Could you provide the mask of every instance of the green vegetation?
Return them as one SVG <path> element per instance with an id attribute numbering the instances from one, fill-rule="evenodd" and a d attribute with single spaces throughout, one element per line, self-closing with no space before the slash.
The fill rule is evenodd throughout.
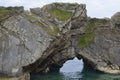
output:
<path id="1" fill-rule="evenodd" d="M 53 26 L 53 29 L 51 29 L 47 27 L 41 27 L 46 31 L 50 34 L 50 35 L 55 36 L 59 33 L 59 28 L 57 26 Z"/>
<path id="2" fill-rule="evenodd" d="M 59 7 L 63 7 L 63 4 L 65 3 L 56 3 L 58 2 L 54 3 L 55 5 L 55 6 Z"/>
<path id="3" fill-rule="evenodd" d="M 34 22 L 38 20 L 32 15 L 28 15 L 27 13 L 24 13 L 23 16 L 29 20 L 30 22 Z"/>
<path id="4" fill-rule="evenodd" d="M 39 22 L 38 19 L 37 20 L 34 16 L 36 15 L 31 15 L 23 14 L 24 18 L 25 17 L 31 22 L 38 26 L 43 26 L 42 23 Z"/>
<path id="5" fill-rule="evenodd" d="M 99 26 L 101 26 L 107 24 L 108 21 L 105 19 L 101 19 L 93 18 L 89 20 L 87 28 L 87 33 L 95 31 L 93 30 Z"/>
<path id="6" fill-rule="evenodd" d="M 68 3 L 68 6 L 66 6 L 66 10 L 74 10 L 76 7 L 77 6 L 79 5 L 76 3 L 70 4 L 72 3 Z"/>
<path id="7" fill-rule="evenodd" d="M 92 42 L 95 36 L 95 33 L 93 32 L 89 34 L 85 34 L 81 36 L 79 42 L 78 47 L 81 48 L 85 47 L 85 46 L 89 45 L 90 42 Z"/>
<path id="8" fill-rule="evenodd" d="M 67 10 L 66 10 L 55 9 L 51 10 L 52 17 L 53 16 L 59 19 L 60 20 L 64 21 L 68 19 L 69 19 L 69 18 L 72 14 L 72 13 L 67 11 Z"/>
<path id="9" fill-rule="evenodd" d="M 0 7 L 0 20 L 10 13 L 11 11 L 3 7 Z"/>
<path id="10" fill-rule="evenodd" d="M 74 10 L 76 7 L 77 6 L 79 5 L 76 3 L 55 3 L 53 4 L 57 7 L 56 8 L 61 10 L 64 9 L 64 11 L 70 10 Z"/>
<path id="11" fill-rule="evenodd" d="M 108 21 L 104 19 L 101 19 L 93 18 L 89 20 L 86 32 L 86 34 L 81 35 L 80 38 L 78 45 L 79 48 L 82 48 L 88 45 L 89 45 L 89 42 L 90 44 L 93 40 L 96 34 L 95 35 L 94 29 L 98 27 L 99 26 L 101 26 L 107 24 Z"/>
<path id="12" fill-rule="evenodd" d="M 54 3 L 56 7 L 59 7 L 60 8 L 64 6 L 66 10 L 70 10 L 74 8 L 75 8 L 75 6 L 79 5 L 76 3 L 66 3 L 68 4 L 64 3 Z"/>
<path id="13" fill-rule="evenodd" d="M 59 29 L 58 26 L 53 26 L 52 35 L 57 35 L 59 33 Z"/>
<path id="14" fill-rule="evenodd" d="M 60 29 L 56 26 L 58 25 L 52 24 L 53 25 L 53 29 L 50 28 L 43 25 L 44 24 L 39 21 L 38 20 L 38 19 L 34 17 L 36 15 L 30 15 L 24 14 L 23 16 L 25 17 L 31 22 L 38 26 L 42 27 L 42 29 L 43 29 L 47 32 L 53 36 L 56 36 L 58 34 L 59 30 Z"/>
<path id="15" fill-rule="evenodd" d="M 9 78 L 0 78 L 0 80 L 12 80 Z"/>

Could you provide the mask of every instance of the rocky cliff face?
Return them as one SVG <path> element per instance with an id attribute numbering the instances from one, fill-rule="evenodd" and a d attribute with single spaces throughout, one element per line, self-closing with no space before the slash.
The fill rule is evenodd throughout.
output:
<path id="1" fill-rule="evenodd" d="M 75 57 L 82 58 L 87 66 L 91 66 L 92 68 L 103 72 L 116 74 L 120 73 L 119 53 L 120 48 L 119 43 L 120 45 L 119 38 L 120 38 L 119 34 L 119 25 L 120 27 L 119 18 L 120 14 L 118 13 L 114 14 L 111 19 L 103 19 L 91 18 L 87 17 L 86 11 L 86 7 L 84 4 L 80 4 L 58 3 L 54 3 L 45 6 L 41 8 L 34 8 L 29 11 L 25 11 L 24 12 L 23 7 L 12 8 L 12 7 L 7 8 L 1 7 L 0 10 L 0 64 L 0 72 L 2 76 L 19 76 L 24 73 L 26 72 L 30 72 L 34 73 L 39 72 L 47 72 L 55 70 L 59 70 L 59 69 L 64 63 L 66 61 Z"/>
<path id="2" fill-rule="evenodd" d="M 78 50 L 78 55 L 83 57 L 82 58 L 86 61 L 85 62 L 86 64 L 90 64 L 94 69 L 107 73 L 113 73 L 115 74 L 120 73 L 119 62 L 120 57 L 119 56 L 119 49 L 120 51 L 119 42 L 119 37 L 120 39 L 119 33 L 120 35 L 118 27 L 120 26 L 112 26 L 115 24 L 111 23 L 112 18 L 111 20 L 102 20 L 104 24 L 100 23 L 96 25 L 96 27 L 92 30 L 94 31 L 87 34 L 80 36 L 80 41 L 79 44 L 78 42 L 80 48 L 76 49 Z M 89 46 L 86 41 L 90 41 Z M 80 42 L 82 42 L 84 43 L 84 48 L 82 43 L 81 43 Z M 84 40 L 84 41 L 82 40 L 83 38 Z M 96 18 L 95 20 L 97 20 Z M 96 21 L 95 22 L 96 24 Z M 88 45 L 85 45 L 86 44 Z"/>
<path id="3" fill-rule="evenodd" d="M 51 56 L 55 55 L 61 51 L 64 51 L 61 49 L 66 49 L 66 53 L 68 50 L 67 48 L 71 46 L 69 45 L 71 44 L 69 40 L 70 36 L 65 33 L 69 31 L 71 17 L 74 13 L 77 6 L 80 7 L 82 7 L 77 5 L 79 4 L 62 4 L 55 3 L 53 4 L 47 5 L 40 9 L 40 8 L 31 9 L 31 12 L 25 11 L 23 11 L 23 7 L 17 7 L 17 9 L 12 7 L 8 8 L 1 7 L 1 13 L 4 15 L 1 15 L 0 33 L 0 56 L 0 71 L 2 75 L 12 76 L 17 76 L 21 75 L 24 71 L 31 72 L 35 71 L 36 72 L 47 72 L 50 67 L 53 63 L 50 62 L 54 61 L 51 59 Z M 64 9 L 63 7 L 62 9 L 63 5 L 65 5 Z M 66 58 L 63 54 L 62 56 L 63 56 Z M 63 58 L 61 57 L 62 58 L 57 58 L 59 59 Z M 68 49 L 70 50 L 72 48 Z M 70 58 L 72 57 L 73 58 L 71 55 Z M 58 6 L 57 8 L 55 7 Z M 53 10 L 52 12 L 50 11 Z M 43 63 L 46 62 L 45 64 Z"/>

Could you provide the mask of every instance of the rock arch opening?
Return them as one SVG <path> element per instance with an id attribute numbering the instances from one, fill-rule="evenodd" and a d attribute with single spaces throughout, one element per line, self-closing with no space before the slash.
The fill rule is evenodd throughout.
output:
<path id="1" fill-rule="evenodd" d="M 76 56 L 74 59 L 66 61 L 60 69 L 59 73 L 60 72 L 61 75 L 62 73 L 62 77 L 63 76 L 65 80 L 69 79 L 70 80 L 74 79 L 78 79 L 82 78 L 82 75 L 81 74 L 83 70 L 84 66 L 83 60 L 81 59 L 79 60 Z"/>
<path id="2" fill-rule="evenodd" d="M 82 58 L 80 61 L 79 59 L 75 57 L 73 60 L 70 60 L 66 61 L 60 69 L 60 72 L 65 73 L 78 72 L 82 72 L 84 66 Z"/>
<path id="3" fill-rule="evenodd" d="M 75 58 L 66 60 L 62 65 L 62 66 L 58 68 L 60 69 L 55 70 L 57 69 L 51 69 L 54 70 L 46 74 L 31 74 L 31 79 L 34 80 L 41 80 L 39 79 L 43 80 L 47 80 L 45 79 L 52 80 L 74 80 L 72 79 L 77 80 L 82 78 L 82 72 L 84 68 L 84 66 L 83 59 L 78 59 L 76 56 Z"/>

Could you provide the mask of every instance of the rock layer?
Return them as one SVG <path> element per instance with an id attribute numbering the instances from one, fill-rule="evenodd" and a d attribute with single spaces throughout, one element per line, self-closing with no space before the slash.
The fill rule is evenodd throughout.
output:
<path id="1" fill-rule="evenodd" d="M 58 3 L 54 3 L 45 6 L 41 8 L 33 8 L 30 12 L 28 11 L 23 11 L 23 7 L 17 7 L 18 11 L 14 8 L 11 7 L 7 8 L 1 7 L 0 9 L 7 11 L 4 15 L 0 15 L 0 68 L 0 72 L 2 75 L 9 76 L 19 76 L 24 73 L 27 72 L 36 73 L 41 72 L 45 72 L 45 73 L 50 71 L 59 70 L 67 60 L 72 59 L 75 57 L 82 58 L 84 62 L 87 66 L 91 66 L 94 69 L 107 73 L 111 73 L 116 74 L 120 73 L 120 67 L 119 69 L 120 64 L 119 62 L 120 56 L 119 58 L 120 46 L 120 40 L 119 42 L 120 37 L 119 26 L 120 26 L 119 17 L 120 13 L 115 13 L 117 14 L 113 15 L 111 19 L 107 18 L 103 19 L 91 18 L 87 17 L 86 11 L 86 7 L 84 4 L 80 4 Z"/>

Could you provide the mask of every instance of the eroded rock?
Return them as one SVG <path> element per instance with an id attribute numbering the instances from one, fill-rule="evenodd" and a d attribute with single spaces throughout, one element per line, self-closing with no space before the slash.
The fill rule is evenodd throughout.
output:
<path id="1" fill-rule="evenodd" d="M 120 67 L 119 69 L 120 63 L 119 64 L 120 56 L 119 58 L 120 46 L 120 37 L 119 35 L 120 33 L 118 29 L 119 25 L 119 13 L 115 14 L 111 19 L 106 19 L 88 18 L 86 12 L 86 5 L 82 4 L 55 3 L 44 6 L 43 8 L 33 8 L 30 12 L 26 11 L 23 11 L 23 7 L 18 10 L 19 14 L 14 14 L 4 20 L 0 26 L 0 72 L 6 76 L 19 76 L 26 72 L 37 73 L 44 72 L 44 73 L 55 70 L 59 70 L 67 60 L 72 59 L 77 56 L 79 59 L 83 59 L 85 64 L 87 64 L 93 68 L 94 69 L 104 72 L 109 73 L 116 74 L 120 73 Z M 9 8 L 11 10 L 15 8 Z M 16 12 L 16 7 L 15 10 Z M 117 28 L 116 26 L 117 23 Z"/>

